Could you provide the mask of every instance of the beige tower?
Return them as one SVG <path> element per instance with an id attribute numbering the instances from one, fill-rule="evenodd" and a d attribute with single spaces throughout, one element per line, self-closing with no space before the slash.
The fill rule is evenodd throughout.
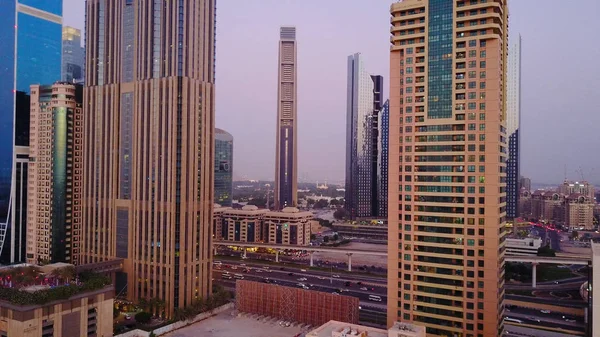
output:
<path id="1" fill-rule="evenodd" d="M 285 26 L 280 28 L 278 71 L 278 101 L 277 111 L 275 189 L 274 193 L 275 209 L 279 210 L 288 207 L 295 207 L 297 203 L 297 57 L 296 28 Z"/>
<path id="2" fill-rule="evenodd" d="M 428 336 L 499 336 L 503 330 L 504 266 L 507 138 L 505 124 L 505 97 L 508 13 L 506 0 L 468 1 L 464 0 L 405 0 L 391 5 L 390 102 L 389 153 L 388 327 L 396 320 L 416 323 L 427 327 Z"/>
<path id="3" fill-rule="evenodd" d="M 31 85 L 30 90 L 31 95 L 30 116 L 30 149 L 27 194 L 28 216 L 27 220 L 28 226 L 26 252 L 27 262 L 33 264 L 56 262 L 64 262 L 76 264 L 79 262 L 79 244 L 81 229 L 81 213 L 82 135 L 83 124 L 82 119 L 82 87 L 64 83 L 56 83 L 52 85 Z"/>
<path id="4" fill-rule="evenodd" d="M 132 0 L 88 0 L 86 4 L 86 85 L 84 91 L 85 120 L 84 129 L 83 213 L 82 264 L 115 258 L 125 258 L 124 271 L 116 277 L 117 294 L 124 289 L 130 300 L 157 298 L 165 301 L 167 315 L 172 315 L 175 308 L 189 307 L 196 298 L 209 296 L 211 289 L 211 231 L 213 200 L 214 130 L 215 0 L 178 1 Z"/>

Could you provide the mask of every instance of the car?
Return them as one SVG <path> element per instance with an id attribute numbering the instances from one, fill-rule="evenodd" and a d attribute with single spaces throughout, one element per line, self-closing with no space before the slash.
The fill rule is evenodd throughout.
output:
<path id="1" fill-rule="evenodd" d="M 332 292 L 332 294 L 337 295 L 341 295 L 337 292 Z"/>
<path id="2" fill-rule="evenodd" d="M 333 278 L 340 278 L 340 276 L 336 274 L 332 275 Z"/>
<path id="3" fill-rule="evenodd" d="M 346 287 L 350 287 L 351 286 L 351 282 L 350 281 L 346 281 L 345 284 Z"/>
<path id="4" fill-rule="evenodd" d="M 131 320 L 132 317 L 128 314 L 126 314 L 125 317 L 126 320 Z"/>
<path id="5" fill-rule="evenodd" d="M 324 280 L 326 278 L 322 276 L 318 276 L 316 277 L 320 280 Z"/>
<path id="6" fill-rule="evenodd" d="M 243 270 L 244 273 L 248 273 L 249 272 L 249 268 L 248 270 L 247 268 Z"/>
<path id="7" fill-rule="evenodd" d="M 231 266 L 232 271 L 233 270 L 237 270 L 237 266 Z"/>
<path id="8" fill-rule="evenodd" d="M 309 290 L 310 289 L 309 286 L 303 285 L 302 288 L 306 290 Z"/>
<path id="9" fill-rule="evenodd" d="M 264 266 L 263 269 L 269 270 L 271 268 L 268 266 Z"/>
<path id="10" fill-rule="evenodd" d="M 256 269 L 255 272 L 257 273 L 261 273 L 264 272 L 260 269 Z"/>
<path id="11" fill-rule="evenodd" d="M 549 310 L 540 310 L 540 312 L 545 314 L 549 314 L 552 312 Z"/>
<path id="12" fill-rule="evenodd" d="M 574 323 L 577 321 L 574 319 L 567 319 L 569 318 L 565 319 L 566 322 Z"/>
<path id="13" fill-rule="evenodd" d="M 527 317 L 528 320 L 534 321 L 540 323 L 541 321 L 541 320 L 535 317 L 531 316 Z"/>
<path id="14" fill-rule="evenodd" d="M 363 282 L 359 281 L 358 280 L 357 285 L 361 286 L 359 285 L 362 285 L 362 283 Z"/>
<path id="15" fill-rule="evenodd" d="M 307 278 L 303 277 L 301 278 L 299 278 L 298 281 L 307 281 Z"/>
<path id="16" fill-rule="evenodd" d="M 292 272 L 288 273 L 288 276 L 294 276 L 294 273 L 290 273 Z"/>
<path id="17" fill-rule="evenodd" d="M 283 271 L 284 270 L 286 269 L 283 267 L 278 268 Z"/>
<path id="18" fill-rule="evenodd" d="M 360 290 L 364 291 L 368 291 L 369 289 L 365 287 L 361 287 Z"/>
<path id="19" fill-rule="evenodd" d="M 308 270 L 304 269 L 300 269 L 301 272 L 305 272 Z"/>
<path id="20" fill-rule="evenodd" d="M 245 267 L 246 265 L 247 264 L 244 263 L 240 264 L 240 266 Z"/>

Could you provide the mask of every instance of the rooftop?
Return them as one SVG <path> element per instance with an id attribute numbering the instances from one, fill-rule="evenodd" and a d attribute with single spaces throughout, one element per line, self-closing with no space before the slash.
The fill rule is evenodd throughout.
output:
<path id="1" fill-rule="evenodd" d="M 338 321 L 330 320 L 330 321 L 315 329 L 307 333 L 306 337 L 388 337 L 388 331 L 386 330 L 375 328 L 352 324 Z"/>
<path id="2" fill-rule="evenodd" d="M 252 316 L 247 314 L 237 315 L 237 311 L 229 310 L 219 314 L 164 335 L 166 337 L 266 337 L 292 337 L 307 331 L 301 327 L 289 325 L 289 327 L 281 326 L 276 319 L 260 318 L 256 315 Z"/>

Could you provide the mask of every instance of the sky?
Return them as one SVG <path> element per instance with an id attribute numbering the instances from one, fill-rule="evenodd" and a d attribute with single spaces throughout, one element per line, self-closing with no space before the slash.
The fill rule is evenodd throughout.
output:
<path id="1" fill-rule="evenodd" d="M 277 79 L 277 53 L 280 25 L 295 25 L 297 29 L 298 61 L 298 156 L 300 180 L 338 182 L 344 180 L 346 108 L 346 64 L 348 55 L 358 52 L 363 53 L 366 69 L 374 75 L 383 75 L 388 90 L 390 22 L 389 9 L 391 0 L 217 0 L 216 122 L 216 126 L 230 132 L 234 138 L 234 178 L 274 180 Z M 509 30 L 511 38 L 518 34 L 522 36 L 521 173 L 539 183 L 558 183 L 565 178 L 565 165 L 568 179 L 585 179 L 600 185 L 600 107 L 595 96 L 600 94 L 600 22 L 596 17 L 600 12 L 600 0 L 579 0 L 575 2 L 552 0 L 511 0 L 509 4 L 510 21 Z M 64 24 L 84 28 L 84 0 L 64 0 Z"/>

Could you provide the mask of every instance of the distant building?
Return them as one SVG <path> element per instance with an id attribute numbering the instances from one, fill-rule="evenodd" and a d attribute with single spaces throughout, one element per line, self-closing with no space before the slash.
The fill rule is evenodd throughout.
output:
<path id="1" fill-rule="evenodd" d="M 593 186 L 587 183 L 576 183 L 566 182 L 559 186 L 558 191 L 544 191 L 540 190 L 536 191 L 531 194 L 531 217 L 539 220 L 552 221 L 558 224 L 563 224 L 571 229 L 594 230 L 594 210 L 596 206 Z"/>
<path id="2" fill-rule="evenodd" d="M 424 326 L 406 323 L 397 322 L 388 330 L 387 330 L 332 320 L 307 333 L 305 337 L 426 337 L 426 330 Z"/>
<path id="3" fill-rule="evenodd" d="M 270 210 L 266 209 L 260 209 L 256 206 L 251 205 L 247 205 L 240 209 L 226 209 L 221 212 L 220 216 L 222 220 L 221 221 L 220 235 L 223 239 L 221 240 L 243 242 L 267 242 L 268 235 L 267 235 L 263 220 L 265 215 Z"/>
<path id="4" fill-rule="evenodd" d="M 84 69 L 85 51 L 81 44 L 81 30 L 67 26 L 63 26 L 62 31 L 62 69 L 61 80 L 72 83 L 76 81 L 82 81 L 84 77 Z"/>
<path id="5" fill-rule="evenodd" d="M 520 192 L 518 211 L 519 209 L 519 217 L 520 217 L 528 219 L 532 217 L 532 202 L 531 193 L 530 191 L 525 189 L 526 188 L 522 188 Z"/>
<path id="6" fill-rule="evenodd" d="M 224 211 L 232 209 L 230 207 L 223 207 L 216 203 L 213 207 L 213 240 L 222 240 L 227 239 L 228 235 L 228 230 L 227 226 L 223 226 L 223 218 L 222 216 Z"/>
<path id="7" fill-rule="evenodd" d="M 360 53 L 348 56 L 347 95 L 346 144 L 346 159 L 345 208 L 349 211 L 352 218 L 374 217 L 379 215 L 378 171 L 379 147 L 379 118 L 383 105 L 383 77 L 370 75 L 366 70 Z"/>
<path id="8" fill-rule="evenodd" d="M 83 99 L 81 86 L 60 82 L 50 85 L 32 85 L 31 90 L 29 174 L 27 200 L 29 212 L 27 221 L 31 229 L 27 234 L 27 263 L 64 262 L 78 264 L 79 251 L 80 225 L 75 218 L 80 216 L 81 208 L 82 153 L 83 149 L 82 131 L 83 127 L 82 105 Z"/>
<path id="9" fill-rule="evenodd" d="M 293 207 L 285 207 L 282 211 L 276 212 L 269 212 L 264 215 L 264 223 L 265 229 L 268 233 L 268 243 L 274 244 L 293 245 L 305 246 L 310 244 L 311 226 L 311 220 L 314 218 L 312 212 L 305 211 L 301 211 L 297 208 Z"/>
<path id="10" fill-rule="evenodd" d="M 538 250 L 542 244 L 542 240 L 538 238 L 526 238 L 522 239 L 512 238 L 506 238 L 506 255 L 537 255 Z"/>
<path id="11" fill-rule="evenodd" d="M 574 193 L 565 198 L 565 225 L 572 229 L 593 230 L 594 228 L 593 218 L 595 204 L 592 198 L 582 194 Z"/>
<path id="12" fill-rule="evenodd" d="M 531 179 L 526 177 L 522 177 L 521 175 L 519 183 L 519 187 L 520 189 L 524 189 L 527 191 L 531 191 Z"/>
<path id="13" fill-rule="evenodd" d="M 388 198 L 388 164 L 389 142 L 389 99 L 384 104 L 378 117 L 379 119 L 378 126 L 379 130 L 378 149 L 378 158 L 377 162 L 378 168 L 377 176 L 378 184 L 377 188 L 378 198 L 378 212 L 377 217 L 383 218 L 387 220 Z"/>
<path id="14" fill-rule="evenodd" d="M 225 207 L 229 207 L 232 205 L 233 181 L 233 138 L 231 134 L 221 129 L 215 128 L 215 166 L 214 187 L 215 203 Z"/>
<path id="15" fill-rule="evenodd" d="M 593 185 L 586 181 L 580 181 L 582 182 L 574 181 L 570 181 L 566 180 L 558 187 L 558 191 L 563 194 L 567 195 L 574 194 L 581 194 L 593 200 L 595 196 L 595 191 Z"/>
<path id="16" fill-rule="evenodd" d="M 520 139 L 521 101 L 521 38 L 519 34 L 516 39 L 510 43 L 508 57 L 508 65 L 506 85 L 506 132 L 508 139 L 508 155 L 506 163 L 506 214 L 507 218 L 513 218 L 517 217 L 519 213 L 518 206 L 519 193 L 520 165 Z"/>

